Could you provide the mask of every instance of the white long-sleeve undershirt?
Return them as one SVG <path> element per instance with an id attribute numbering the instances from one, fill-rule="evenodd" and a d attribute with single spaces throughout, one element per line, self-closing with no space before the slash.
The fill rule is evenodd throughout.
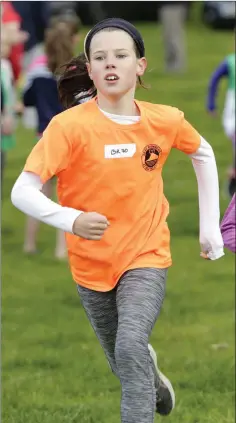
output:
<path id="1" fill-rule="evenodd" d="M 201 145 L 195 154 L 190 155 L 196 175 L 198 184 L 200 223 L 200 242 L 203 251 L 207 251 L 209 259 L 214 260 L 224 255 L 223 248 L 223 242 L 219 225 L 220 216 L 219 203 L 219 190 L 218 175 L 214 153 L 208 142 L 203 138 L 201 138 Z M 46 197 L 41 191 L 43 184 L 39 176 L 29 172 L 22 172 L 15 183 L 12 190 L 11 199 L 14 206 L 26 214 L 31 216 L 49 225 L 53 226 L 66 232 L 73 233 L 73 225 L 75 220 L 83 211 L 61 206 L 55 202 Z M 105 113 L 112 120 L 122 124 L 130 124 L 138 121 L 139 117 L 117 116 Z"/>

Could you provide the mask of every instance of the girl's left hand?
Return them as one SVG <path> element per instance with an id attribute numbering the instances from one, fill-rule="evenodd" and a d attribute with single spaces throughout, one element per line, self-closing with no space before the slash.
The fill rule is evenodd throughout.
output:
<path id="1" fill-rule="evenodd" d="M 218 259 L 224 256 L 224 247 L 216 249 L 213 251 L 208 251 L 210 252 L 204 251 L 206 252 L 202 251 L 200 254 L 201 257 L 206 260 L 211 260 L 213 261 Z"/>
<path id="2" fill-rule="evenodd" d="M 207 260 L 211 260 L 210 259 L 207 255 L 207 253 L 201 252 L 200 255 L 201 257 Z"/>
<path id="3" fill-rule="evenodd" d="M 208 260 L 216 260 L 224 256 L 224 244 L 222 236 L 219 225 L 218 227 L 211 229 L 211 231 L 207 230 L 206 229 L 201 231 L 200 238 L 200 243 L 201 251 L 200 255 L 203 259 Z"/>

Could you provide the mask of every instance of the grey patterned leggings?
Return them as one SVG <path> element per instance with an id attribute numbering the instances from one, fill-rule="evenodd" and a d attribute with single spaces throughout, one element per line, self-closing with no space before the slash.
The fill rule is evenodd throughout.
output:
<path id="1" fill-rule="evenodd" d="M 107 292 L 97 292 L 78 286 L 78 291 L 85 311 L 104 351 L 112 370 L 120 381 L 122 390 L 121 411 L 121 423 L 154 423 L 156 397 L 153 372 L 148 349 L 149 337 L 160 311 L 164 298 L 167 269 L 141 268 L 127 271 L 121 278 L 115 289 Z"/>

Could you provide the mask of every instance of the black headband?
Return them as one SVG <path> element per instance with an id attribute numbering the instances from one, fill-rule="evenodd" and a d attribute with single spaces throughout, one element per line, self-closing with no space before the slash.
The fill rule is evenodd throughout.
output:
<path id="1" fill-rule="evenodd" d="M 98 32 L 106 28 L 111 28 L 109 27 L 120 29 L 126 32 L 131 36 L 134 41 L 140 56 L 140 57 L 144 57 L 145 55 L 145 49 L 144 42 L 140 33 L 131 23 L 125 20 L 118 18 L 109 18 L 97 23 L 88 33 L 85 39 L 84 44 L 84 52 L 88 60 L 89 56 L 89 50 L 92 38 Z"/>

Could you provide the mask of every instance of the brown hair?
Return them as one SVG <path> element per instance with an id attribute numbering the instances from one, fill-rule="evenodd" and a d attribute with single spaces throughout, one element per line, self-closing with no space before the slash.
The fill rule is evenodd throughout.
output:
<path id="1" fill-rule="evenodd" d="M 71 60 L 61 67 L 61 72 L 60 77 L 58 81 L 58 88 L 59 98 L 64 108 L 68 108 L 72 107 L 77 104 L 81 101 L 96 96 L 97 92 L 96 88 L 93 82 L 90 78 L 88 72 L 86 64 L 90 58 L 87 59 L 84 53 L 81 53 L 79 56 L 75 57 Z M 138 77 L 138 85 L 144 88 L 147 88 L 140 77 Z M 134 49 L 137 58 L 141 57 L 140 56 L 137 48 L 134 42 Z M 106 28 L 105 31 L 112 31 L 117 30 L 114 28 Z"/>
<path id="2" fill-rule="evenodd" d="M 54 74 L 58 68 L 64 63 L 70 61 L 74 54 L 73 47 L 73 37 L 79 32 L 80 28 L 80 20 L 73 16 L 68 17 L 55 17 L 50 20 L 48 29 L 46 29 L 45 34 L 45 50 L 48 60 L 48 67 Z"/>

